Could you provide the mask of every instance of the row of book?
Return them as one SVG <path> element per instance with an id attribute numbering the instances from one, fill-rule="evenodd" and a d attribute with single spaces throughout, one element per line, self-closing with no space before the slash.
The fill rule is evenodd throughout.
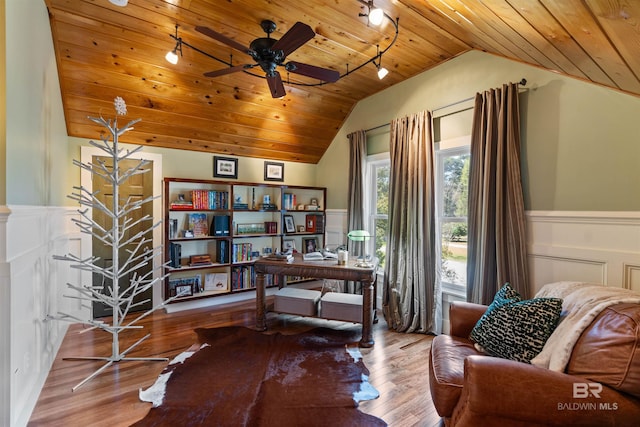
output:
<path id="1" fill-rule="evenodd" d="M 254 289 L 256 285 L 256 274 L 253 266 L 237 266 L 232 268 L 231 273 L 231 287 L 233 291 L 248 289 Z M 278 277 L 271 275 L 265 275 L 265 286 L 268 287 L 277 285 Z"/>
<path id="2" fill-rule="evenodd" d="M 296 209 L 297 204 L 296 203 L 296 195 L 291 193 L 284 193 L 283 198 L 283 206 L 285 210 L 291 210 Z"/>
<path id="3" fill-rule="evenodd" d="M 229 203 L 229 192 L 225 191 L 211 190 L 200 189 L 191 191 L 191 198 L 193 205 L 193 209 L 225 210 L 228 209 Z"/>
<path id="4" fill-rule="evenodd" d="M 231 250 L 232 248 L 231 258 L 233 263 L 246 261 L 250 261 L 252 258 L 252 243 L 242 243 L 240 244 L 233 244 Z"/>

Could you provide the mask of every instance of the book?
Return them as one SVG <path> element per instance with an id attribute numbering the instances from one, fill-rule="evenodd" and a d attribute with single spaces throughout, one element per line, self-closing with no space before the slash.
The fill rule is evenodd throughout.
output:
<path id="1" fill-rule="evenodd" d="M 337 254 L 332 252 L 324 251 L 323 252 L 315 251 L 316 252 L 312 252 L 303 254 L 303 260 L 306 261 L 316 261 L 333 260 L 337 260 Z"/>
<path id="2" fill-rule="evenodd" d="M 229 245 L 228 241 L 224 240 L 218 240 L 216 243 L 216 261 L 221 264 L 225 264 L 229 262 L 229 258 L 228 251 Z"/>
<path id="3" fill-rule="evenodd" d="M 205 276 L 204 287 L 204 291 L 228 291 L 228 278 L 227 273 L 206 273 Z"/>
<path id="4" fill-rule="evenodd" d="M 209 227 L 208 226 L 207 215 L 204 213 L 193 213 L 189 215 L 188 220 L 189 228 L 192 232 L 194 237 L 199 237 L 208 236 Z"/>

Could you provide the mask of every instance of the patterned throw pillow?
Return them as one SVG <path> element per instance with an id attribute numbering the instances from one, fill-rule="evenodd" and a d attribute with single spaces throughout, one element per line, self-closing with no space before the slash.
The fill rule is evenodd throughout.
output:
<path id="1" fill-rule="evenodd" d="M 527 363 L 540 352 L 549 337 L 557 325 L 562 308 L 562 299 L 554 298 L 539 298 L 523 301 L 518 293 L 507 283 L 497 294 L 487 311 L 476 324 L 470 335 L 470 339 L 478 344 L 484 352 L 490 355 Z"/>

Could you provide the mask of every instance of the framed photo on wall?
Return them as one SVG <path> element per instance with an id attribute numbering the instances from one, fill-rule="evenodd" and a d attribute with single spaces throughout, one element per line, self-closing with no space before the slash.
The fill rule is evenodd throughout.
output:
<path id="1" fill-rule="evenodd" d="M 238 179 L 238 158 L 230 158 L 226 157 L 214 156 L 213 175 L 214 177 L 225 178 Z"/>
<path id="2" fill-rule="evenodd" d="M 283 251 L 286 252 L 290 250 L 295 250 L 296 248 L 294 239 L 283 239 Z"/>
<path id="3" fill-rule="evenodd" d="M 284 181 L 284 163 L 276 162 L 264 161 L 264 181 Z"/>

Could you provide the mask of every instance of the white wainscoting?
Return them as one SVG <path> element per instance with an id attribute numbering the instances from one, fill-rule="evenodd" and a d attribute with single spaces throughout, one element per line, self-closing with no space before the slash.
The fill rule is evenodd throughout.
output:
<path id="1" fill-rule="evenodd" d="M 0 311 L 2 315 L 0 360 L 2 368 L 0 386 L 0 425 L 15 426 L 26 425 L 33 409 L 68 326 L 65 322 L 46 320 L 47 315 L 62 311 L 74 314 L 82 314 L 79 301 L 63 297 L 67 282 L 79 281 L 79 273 L 67 263 L 54 260 L 53 255 L 63 255 L 69 252 L 78 253 L 82 239 L 72 227 L 71 218 L 78 213 L 74 209 L 46 207 L 11 206 L 2 211 L 0 225 L 3 229 L 0 237 L 6 251 L 1 254 L 2 273 L 0 279 Z"/>
<path id="2" fill-rule="evenodd" d="M 608 286 L 630 289 L 640 292 L 640 212 L 575 212 L 553 211 L 528 211 L 527 218 L 528 263 L 531 291 L 533 296 L 544 284 L 566 280 L 591 282 Z"/>

